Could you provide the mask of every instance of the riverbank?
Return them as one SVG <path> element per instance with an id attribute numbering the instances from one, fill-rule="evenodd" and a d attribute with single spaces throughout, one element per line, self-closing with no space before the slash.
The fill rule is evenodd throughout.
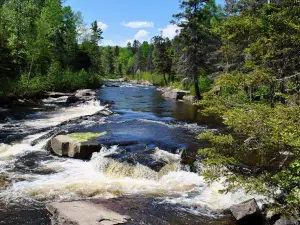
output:
<path id="1" fill-rule="evenodd" d="M 196 99 L 194 95 L 188 90 L 184 90 L 183 86 L 185 86 L 181 83 L 184 83 L 186 79 L 180 82 L 171 82 L 171 83 L 167 85 L 163 82 L 163 76 L 154 74 L 143 73 L 141 76 L 128 76 L 124 79 L 129 83 L 136 84 L 154 86 L 161 92 L 162 92 L 164 97 L 176 100 L 187 101 L 185 102 L 195 103 Z"/>

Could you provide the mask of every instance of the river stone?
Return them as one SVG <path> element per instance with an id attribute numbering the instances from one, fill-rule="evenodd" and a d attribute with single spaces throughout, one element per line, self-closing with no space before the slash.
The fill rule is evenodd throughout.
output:
<path id="1" fill-rule="evenodd" d="M 175 89 L 170 91 L 165 91 L 163 94 L 164 97 L 169 98 L 175 99 L 178 100 L 183 100 L 184 96 L 190 93 L 186 91 L 178 90 Z"/>
<path id="2" fill-rule="evenodd" d="M 252 200 L 249 200 L 239 204 L 231 206 L 230 209 L 234 217 L 239 223 L 241 225 L 253 225 L 251 224 L 259 225 L 261 224 L 262 225 L 264 224 L 264 220 L 261 212 L 259 208 L 255 199 L 250 199 Z"/>
<path id="3" fill-rule="evenodd" d="M 47 145 L 48 149 L 50 146 L 52 150 L 56 155 L 61 156 L 68 156 L 69 150 L 71 147 L 72 144 L 74 148 L 76 143 L 76 140 L 66 135 L 58 135 L 50 140 L 50 145 L 51 146 Z"/>
<path id="4" fill-rule="evenodd" d="M 274 225 L 299 225 L 299 223 L 296 219 L 292 218 L 289 218 L 284 217 L 280 218 L 280 219 L 276 221 Z"/>
<path id="5" fill-rule="evenodd" d="M 89 159 L 91 158 L 93 153 L 95 152 L 99 152 L 101 148 L 101 144 L 96 142 L 92 140 L 84 142 L 81 142 L 74 138 L 67 135 L 59 135 L 57 136 L 52 138 L 46 146 L 47 150 L 59 156 L 66 157 L 81 159 Z"/>
<path id="6" fill-rule="evenodd" d="M 77 102 L 81 100 L 77 97 L 75 96 L 69 96 L 66 101 L 66 104 L 72 104 Z"/>
<path id="7" fill-rule="evenodd" d="M 52 225 L 75 225 L 73 224 L 80 225 L 107 225 L 124 224 L 131 218 L 129 217 L 118 213 L 107 208 L 101 204 L 95 204 L 91 202 L 87 201 L 76 201 L 78 202 L 73 202 L 51 203 L 46 206 L 47 210 L 51 213 L 52 217 Z"/>
<path id="8" fill-rule="evenodd" d="M 113 114 L 113 112 L 106 108 L 102 110 L 97 113 L 104 116 L 109 116 Z"/>
<path id="9" fill-rule="evenodd" d="M 177 93 L 175 92 L 166 92 L 162 94 L 164 95 L 163 96 L 167 98 L 177 99 Z"/>
<path id="10" fill-rule="evenodd" d="M 188 95 L 187 96 L 183 96 L 183 100 L 187 102 L 192 102 L 192 103 L 196 101 L 196 98 L 194 96 Z"/>

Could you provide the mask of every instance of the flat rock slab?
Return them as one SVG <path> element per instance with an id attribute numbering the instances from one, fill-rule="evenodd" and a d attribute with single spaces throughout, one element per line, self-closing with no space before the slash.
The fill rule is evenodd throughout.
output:
<path id="1" fill-rule="evenodd" d="M 51 203 L 46 206 L 47 209 L 52 216 L 52 225 L 112 225 L 116 224 L 137 225 L 169 225 L 171 224 L 182 225 L 231 225 L 237 224 L 229 216 L 215 218 L 196 215 L 170 204 L 157 202 L 152 198 L 139 198 L 127 196 L 113 199 L 98 199 L 58 203 Z"/>
<path id="2" fill-rule="evenodd" d="M 52 220 L 53 225 L 95 225 L 108 225 L 123 224 L 127 222 L 130 218 L 130 216 L 122 215 L 107 208 L 101 204 L 95 204 L 91 202 L 87 201 L 79 201 L 75 202 L 71 202 L 53 203 L 47 205 L 47 210 L 53 215 Z"/>

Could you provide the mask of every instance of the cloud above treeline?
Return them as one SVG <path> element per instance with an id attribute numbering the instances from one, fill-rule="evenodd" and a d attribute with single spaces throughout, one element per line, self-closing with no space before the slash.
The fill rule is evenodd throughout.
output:
<path id="1" fill-rule="evenodd" d="M 100 21 L 97 21 L 97 23 L 98 27 L 102 29 L 104 32 L 108 27 L 108 25 Z"/>
<path id="2" fill-rule="evenodd" d="M 180 27 L 179 27 L 175 24 L 170 24 L 168 25 L 164 28 L 159 28 L 158 30 L 162 35 L 164 38 L 169 37 L 167 38 L 172 39 L 180 33 Z"/>
<path id="3" fill-rule="evenodd" d="M 148 37 L 150 33 L 151 32 L 149 32 L 146 30 L 140 30 L 134 35 L 136 36 L 134 36 L 136 40 L 140 40 L 143 39 L 148 38 Z"/>
<path id="4" fill-rule="evenodd" d="M 154 23 L 150 21 L 133 21 L 129 22 L 123 22 L 120 24 L 126 27 L 137 29 L 138 28 L 152 28 L 154 27 Z"/>

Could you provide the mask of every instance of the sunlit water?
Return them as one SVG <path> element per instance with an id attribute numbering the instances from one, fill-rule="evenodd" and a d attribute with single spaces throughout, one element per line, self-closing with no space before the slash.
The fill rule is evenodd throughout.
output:
<path id="1" fill-rule="evenodd" d="M 23 206 L 33 210 L 42 207 L 44 203 L 55 201 L 66 201 L 90 198 L 109 198 L 123 196 L 143 196 L 152 197 L 163 203 L 179 206 L 191 213 L 215 218 L 222 215 L 222 211 L 233 204 L 242 202 L 250 198 L 242 190 L 224 195 L 218 193 L 223 187 L 221 183 L 214 183 L 209 186 L 199 174 L 190 172 L 185 166 L 180 164 L 180 149 L 186 149 L 191 152 L 205 145 L 194 138 L 197 134 L 208 129 L 217 129 L 217 126 L 198 117 L 195 108 L 188 104 L 164 99 L 159 92 L 153 88 L 123 84 L 120 88 L 103 88 L 98 93 L 99 101 L 93 101 L 73 107 L 59 107 L 53 111 L 45 111 L 27 115 L 23 118 L 18 120 L 12 118 L 5 124 L 10 124 L 13 134 L 16 124 L 18 128 L 32 131 L 34 134 L 27 135 L 23 140 L 8 144 L 0 143 L 0 168 L 1 174 L 7 176 L 11 183 L 0 192 L 0 218 L 1 224 L 22 224 L 22 218 L 12 220 L 8 215 L 13 212 L 15 206 Z M 94 132 L 107 131 L 107 135 L 98 139 L 103 145 L 99 153 L 95 153 L 90 161 L 61 158 L 53 156 L 43 149 L 48 139 L 42 139 L 35 146 L 31 146 L 32 141 L 48 133 L 63 122 L 82 116 L 90 116 L 76 124 L 67 124 L 61 127 L 64 131 L 85 131 Z M 110 99 L 116 103 L 111 107 L 117 114 L 105 119 L 98 116 L 91 116 L 94 114 L 103 108 L 99 103 Z M 148 166 L 148 162 L 163 160 L 167 163 L 158 173 Z M 34 215 L 28 224 L 46 224 L 48 220 L 39 221 Z M 154 151 L 155 146 L 164 149 Z M 10 212 L 6 211 L 10 206 L 13 206 Z M 118 158 L 108 157 L 117 154 Z M 133 158 L 136 163 L 130 163 Z M 142 153 L 142 157 L 136 156 Z M 149 152 L 144 155 L 145 151 Z"/>

